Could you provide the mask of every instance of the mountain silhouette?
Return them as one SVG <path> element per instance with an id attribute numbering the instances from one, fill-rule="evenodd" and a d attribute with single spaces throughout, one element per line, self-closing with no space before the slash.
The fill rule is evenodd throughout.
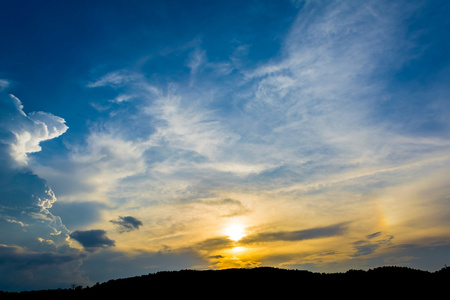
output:
<path id="1" fill-rule="evenodd" d="M 431 272 L 403 267 L 390 266 L 366 270 L 351 270 L 341 273 L 318 273 L 302 270 L 294 270 L 265 267 L 246 269 L 164 271 L 141 276 L 112 280 L 89 287 L 74 286 L 66 289 L 43 290 L 16 292 L 0 292 L 0 299 L 10 299 L 40 297 L 113 297 L 117 298 L 128 297 L 140 297 L 144 299 L 158 298 L 177 299 L 188 297 L 199 299 L 235 298 L 240 299 L 303 299 L 307 298 L 326 299 L 332 299 L 338 296 L 353 299 L 380 297 L 391 299 L 395 298 L 406 299 L 413 297 L 423 297 L 439 299 L 446 295 L 446 289 L 450 281 L 450 266 L 435 272 Z"/>

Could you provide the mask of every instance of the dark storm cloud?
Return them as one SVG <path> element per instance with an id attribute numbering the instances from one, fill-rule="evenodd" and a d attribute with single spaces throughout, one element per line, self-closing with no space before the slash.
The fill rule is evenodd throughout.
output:
<path id="1" fill-rule="evenodd" d="M 285 241 L 299 241 L 303 240 L 320 238 L 336 236 L 343 234 L 346 230 L 345 223 L 338 224 L 324 227 L 313 228 L 304 230 L 294 231 L 263 232 L 247 236 L 240 240 L 239 243 L 246 244 L 262 242 Z"/>
<path id="2" fill-rule="evenodd" d="M 86 250 L 91 251 L 101 248 L 105 248 L 115 246 L 115 241 L 110 239 L 106 235 L 106 231 L 102 230 L 89 230 L 87 231 L 75 231 L 69 235 L 70 237 L 78 241 Z"/>
<path id="3" fill-rule="evenodd" d="M 141 221 L 136 218 L 131 216 L 127 216 L 123 217 L 119 216 L 120 217 L 116 220 L 110 220 L 110 222 L 115 224 L 119 226 L 119 231 L 122 232 L 126 232 L 131 231 L 136 229 L 140 229 L 138 228 L 144 224 Z"/>
<path id="4" fill-rule="evenodd" d="M 91 284 L 78 269 L 81 263 L 87 257 L 84 253 L 77 251 L 73 251 L 61 253 L 53 251 L 32 251 L 23 247 L 0 245 L 0 291 L 20 291 L 26 289 L 39 289 L 54 288 L 64 286 L 68 286 L 74 283 L 86 285 Z"/>
<path id="5" fill-rule="evenodd" d="M 17 246 L 12 246 L 0 245 L 0 266 L 13 265 L 17 267 L 41 266 L 48 265 L 66 263 L 71 262 L 80 258 L 80 255 L 66 254 L 61 254 L 53 252 L 35 252 L 27 251 Z"/>

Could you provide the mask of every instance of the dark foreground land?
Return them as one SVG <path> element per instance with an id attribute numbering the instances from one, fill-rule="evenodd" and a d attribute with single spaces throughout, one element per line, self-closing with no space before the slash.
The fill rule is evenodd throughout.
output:
<path id="1" fill-rule="evenodd" d="M 385 299 L 409 299 L 413 297 L 419 299 L 441 299 L 447 297 L 450 286 L 450 266 L 435 272 L 431 272 L 402 267 L 381 267 L 366 271 L 360 270 L 352 270 L 342 273 L 317 273 L 300 270 L 291 270 L 263 267 L 250 269 L 207 270 L 200 271 L 187 270 L 164 272 L 122 279 L 112 280 L 89 287 L 74 287 L 67 289 L 44 290 L 15 293 L 0 292 L 0 299 L 26 298 L 37 297 L 67 298 L 92 296 L 97 297 L 139 297 L 143 299 L 177 299 L 191 297 L 198 299 L 215 299 L 229 297 L 240 299 L 332 299 L 339 296 L 348 299 L 362 299 L 378 297 Z"/>

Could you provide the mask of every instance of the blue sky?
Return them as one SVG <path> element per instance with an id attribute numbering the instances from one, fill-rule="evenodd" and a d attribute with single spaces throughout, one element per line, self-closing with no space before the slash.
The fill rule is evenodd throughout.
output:
<path id="1" fill-rule="evenodd" d="M 440 1 L 127 1 L 3 1 L 0 7 L 0 32 L 4 45 L 0 50 L 0 135 L 1 167 L 0 230 L 0 291 L 68 287 L 72 284 L 89 285 L 111 279 L 165 270 L 268 266 L 331 272 L 396 264 L 433 271 L 448 265 L 450 240 L 449 132 L 449 3 Z"/>

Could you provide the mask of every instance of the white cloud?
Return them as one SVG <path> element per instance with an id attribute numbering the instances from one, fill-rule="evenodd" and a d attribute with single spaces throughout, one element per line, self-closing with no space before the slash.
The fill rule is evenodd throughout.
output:
<path id="1" fill-rule="evenodd" d="M 118 105 L 109 106 L 117 118 L 109 119 L 92 131 L 85 144 L 75 148 L 71 157 L 71 181 L 82 182 L 85 189 L 74 191 L 64 199 L 105 202 L 107 209 L 97 221 L 107 227 L 116 216 L 144 210 L 139 219 L 163 227 L 170 223 L 170 239 L 179 241 L 190 216 L 180 216 L 176 204 L 201 198 L 220 198 L 232 189 L 245 206 L 255 199 L 249 213 L 264 219 L 267 215 L 259 207 L 269 207 L 296 220 L 302 215 L 302 222 L 323 222 L 322 215 L 341 221 L 365 213 L 372 187 L 396 185 L 421 177 L 420 171 L 436 162 L 433 158 L 448 159 L 449 142 L 438 137 L 420 138 L 405 135 L 394 130 L 396 121 L 381 117 L 373 119 L 373 110 L 379 101 L 393 97 L 386 90 L 382 74 L 386 66 L 394 62 L 396 67 L 406 60 L 397 49 L 403 45 L 396 38 L 401 30 L 394 10 L 388 17 L 375 13 L 378 8 L 372 2 L 361 6 L 340 2 L 330 4 L 316 15 L 310 15 L 302 10 L 285 41 L 279 57 L 253 69 L 243 69 L 239 61 L 247 55 L 245 47 L 239 47 L 230 62 L 216 63 L 207 61 L 206 52 L 197 47 L 185 62 L 191 71 L 186 85 L 170 83 L 163 88 L 149 81 L 143 75 L 123 70 L 109 73 L 87 86 L 94 87 L 124 87 L 111 102 L 133 101 L 128 104 L 136 110 L 114 112 Z M 191 217 L 208 223 L 207 218 L 196 210 Z M 160 233 L 143 230 L 142 234 L 148 234 L 157 241 Z M 125 236 L 116 236 L 117 248 L 122 247 Z M 227 83 L 215 82 L 217 75 L 227 76 Z M 133 126 L 121 126 L 124 119 L 133 121 Z M 230 71 L 238 67 L 242 76 Z M 274 215 L 273 223 L 280 222 Z"/>
<path id="2" fill-rule="evenodd" d="M 224 149 L 232 146 L 239 138 L 237 134 L 229 130 L 217 117 L 213 111 L 205 109 L 200 106 L 203 99 L 193 99 L 186 96 L 176 94 L 160 98 L 152 105 L 147 108 L 147 113 L 160 122 L 157 126 L 157 133 L 150 139 L 156 143 L 164 142 L 169 144 L 173 148 L 193 151 L 201 155 L 213 160 L 222 154 Z"/>
<path id="3" fill-rule="evenodd" d="M 134 96 L 125 94 L 121 94 L 114 98 L 115 99 L 110 100 L 110 102 L 119 103 L 126 102 L 130 100 L 130 99 Z"/>
<path id="4" fill-rule="evenodd" d="M 4 79 L 0 79 L 0 91 L 2 91 L 9 87 L 10 86 L 10 82 L 9 81 Z"/>
<path id="5" fill-rule="evenodd" d="M 264 140 L 281 151 L 294 151 L 297 157 L 309 160 L 327 159 L 329 163 L 385 164 L 406 162 L 418 155 L 433 155 L 431 151 L 448 149 L 448 144 L 445 140 L 436 138 L 432 141 L 405 135 L 394 130 L 401 125 L 402 120 L 389 119 L 381 115 L 375 117 L 374 112 L 383 101 L 395 101 L 396 95 L 390 93 L 383 75 L 387 71 L 400 67 L 409 57 L 405 54 L 411 46 L 403 40 L 403 28 L 402 22 L 409 12 L 404 12 L 396 4 L 390 4 L 389 14 L 384 13 L 385 4 L 380 5 L 376 2 L 368 2 L 363 4 L 351 2 L 337 2 L 318 8 L 310 2 L 301 10 L 286 39 L 280 57 L 264 64 L 253 70 L 242 70 L 248 85 L 253 86 L 253 97 L 247 97 L 246 109 L 248 120 L 254 134 L 264 136 Z M 262 147 L 270 147 L 266 142 Z M 321 153 L 328 153 L 325 157 Z"/>
<path id="6" fill-rule="evenodd" d="M 371 116 L 373 105 L 384 95 L 384 81 L 370 77 L 383 71 L 376 69 L 396 60 L 396 48 L 402 45 L 395 39 L 401 29 L 395 17 L 398 11 L 391 12 L 389 16 L 374 13 L 378 9 L 374 3 L 359 5 L 341 3 L 329 5 L 318 13 L 309 15 L 310 9 L 302 9 L 285 40 L 280 56 L 254 69 L 239 69 L 245 78 L 233 77 L 234 85 L 216 87 L 221 82 L 193 80 L 202 71 L 220 72 L 220 63 L 208 62 L 205 51 L 197 46 L 190 54 L 187 65 L 191 70 L 189 86 L 168 85 L 167 89 L 154 86 L 141 75 L 123 70 L 106 74 L 90 86 L 113 86 L 126 85 L 130 94 L 119 94 L 117 101 L 127 100 L 128 95 L 134 95 L 141 114 L 132 116 L 138 127 L 123 130 L 135 131 L 141 127 L 152 127 L 151 134 L 126 142 L 113 132 L 104 136 L 95 133 L 89 139 L 90 146 L 72 158 L 86 166 L 96 183 L 113 182 L 137 174 L 157 174 L 163 176 L 168 190 L 172 180 L 183 186 L 192 188 L 193 182 L 212 174 L 229 173 L 240 177 L 260 173 L 276 167 L 288 166 L 301 171 L 303 164 L 308 163 L 308 168 L 326 168 L 336 173 L 322 174 L 331 181 L 350 166 L 362 169 L 362 173 L 381 162 L 381 169 L 389 169 L 395 164 L 407 163 L 421 153 L 426 157 L 426 152 L 439 146 L 444 151 L 448 144 L 438 138 L 432 141 L 414 140 L 391 131 L 389 123 L 370 124 L 367 120 Z M 239 46 L 229 62 L 223 63 L 225 70 L 222 75 L 230 74 L 229 68 L 239 67 L 239 60 L 246 56 L 247 46 Z M 236 106 L 231 106 L 229 113 L 209 108 L 225 93 Z M 191 178 L 177 179 L 167 177 L 176 173 L 191 174 Z M 121 151 L 105 155 L 104 149 L 113 147 Z M 91 165 L 94 161 L 102 167 L 95 171 Z M 157 152 L 145 161 L 146 152 Z M 390 62 L 383 62 L 378 57 L 388 57 Z M 107 136 L 110 142 L 102 146 Z M 128 154 L 120 158 L 120 152 Z"/>
<path id="7" fill-rule="evenodd" d="M 71 167 L 75 180 L 90 188 L 86 190 L 80 189 L 70 198 L 77 198 L 82 197 L 86 200 L 108 202 L 108 193 L 112 192 L 116 187 L 120 187 L 119 181 L 128 177 L 141 173 L 145 171 L 145 164 L 142 155 L 146 148 L 145 146 L 125 140 L 120 137 L 108 132 L 92 132 L 87 141 L 87 145 L 76 150 L 71 156 Z"/>
<path id="8" fill-rule="evenodd" d="M 49 113 L 41 112 L 33 112 L 27 115 L 23 110 L 22 102 L 12 94 L 10 100 L 16 109 L 8 112 L 10 120 L 2 120 L 4 123 L 2 130 L 11 135 L 5 143 L 9 144 L 11 157 L 13 157 L 16 162 L 22 165 L 26 165 L 28 158 L 27 154 L 41 151 L 40 143 L 47 140 L 53 139 L 61 135 L 67 131 L 68 127 L 65 123 L 65 120 Z M 8 101 L 7 99 L 3 99 L 3 101 Z"/>
<path id="9" fill-rule="evenodd" d="M 58 286 L 63 282 L 70 284 L 74 282 L 89 283 L 77 270 L 83 257 L 79 250 L 72 247 L 69 237 L 70 233 L 59 216 L 54 215 L 51 211 L 54 204 L 57 200 L 56 195 L 44 179 L 35 174 L 28 163 L 28 153 L 41 151 L 40 142 L 58 137 L 67 130 L 64 120 L 49 113 L 39 112 L 26 114 L 19 99 L 11 95 L 1 94 L 0 99 L 0 159 L 2 163 L 0 170 L 0 262 L 1 289 L 43 288 L 42 283 L 43 277 L 48 287 Z"/>
<path id="10" fill-rule="evenodd" d="M 15 96 L 1 95 L 0 104 L 2 108 L 0 115 L 0 156 L 2 160 L 2 167 L 0 171 L 0 188 L 2 192 L 0 198 L 0 215 L 2 243 L 24 246 L 31 250 L 39 246 L 34 243 L 37 237 L 52 241 L 52 247 L 67 246 L 68 231 L 59 217 L 52 214 L 50 210 L 57 199 L 53 191 L 48 185 L 46 181 L 34 173 L 27 164 L 28 154 L 42 150 L 39 143 L 43 141 L 55 138 L 64 133 L 67 129 L 63 119 L 48 113 L 41 112 L 26 114 L 23 110 L 23 105 Z"/>
<path id="11" fill-rule="evenodd" d="M 253 69 L 243 69 L 239 61 L 248 57 L 248 46 L 239 46 L 228 62 L 216 63 L 208 61 L 206 51 L 195 45 L 182 50 L 193 50 L 185 64 L 191 69 L 189 86 L 178 85 L 178 91 L 173 83 L 161 88 L 146 80 L 142 74 L 126 70 L 112 71 L 87 85 L 91 87 L 109 86 L 126 88 L 112 102 L 128 101 L 132 94 L 138 113 L 122 117 L 135 120 L 134 127 L 124 128 L 110 120 L 110 128 L 121 127 L 118 131 L 93 132 L 87 141 L 88 146 L 72 156 L 73 163 L 80 165 L 78 174 L 89 174 L 84 180 L 104 191 L 126 178 L 137 174 L 160 175 L 165 179 L 165 188 L 170 189 L 171 180 L 184 187 L 193 188 L 200 178 L 207 178 L 209 174 L 234 174 L 240 178 L 285 166 L 302 174 L 323 172 L 321 181 L 313 183 L 311 178 L 307 184 L 319 185 L 323 182 L 332 182 L 343 172 L 352 171 L 353 176 L 362 176 L 379 165 L 381 170 L 387 170 L 419 160 L 425 162 L 428 156 L 445 154 L 449 145 L 443 139 L 417 139 L 392 130 L 393 121 L 381 118 L 375 121 L 370 119 L 377 102 L 389 98 L 382 75 L 386 67 L 399 66 L 407 59 L 398 50 L 405 46 L 402 40 L 402 11 L 394 4 L 386 15 L 375 1 L 362 4 L 339 2 L 316 8 L 310 2 L 300 12 L 284 42 L 279 56 Z M 231 68 L 238 68 L 244 77 L 228 77 L 229 86 L 213 80 L 200 81 L 199 71 L 219 73 L 223 76 L 229 75 Z M 128 140 L 123 137 L 142 128 L 149 128 L 144 135 Z M 182 175 L 190 173 L 192 177 L 180 179 Z M 232 103 L 215 104 L 225 99 Z M 229 112 L 222 111 L 220 105 L 226 106 Z M 179 178 L 168 178 L 178 172 Z"/>
<path id="12" fill-rule="evenodd" d="M 187 61 L 187 66 L 191 69 L 191 73 L 194 75 L 198 72 L 201 67 L 206 61 L 206 55 L 205 51 L 197 47 L 198 48 L 195 48 L 193 52 L 190 53 L 188 63 Z"/>
<path id="13" fill-rule="evenodd" d="M 120 70 L 122 71 L 117 71 L 109 73 L 105 75 L 94 81 L 88 83 L 87 86 L 91 88 L 108 86 L 115 87 L 121 86 L 128 83 L 133 81 L 139 79 L 139 75 L 137 73 L 129 72 L 125 70 Z"/>

